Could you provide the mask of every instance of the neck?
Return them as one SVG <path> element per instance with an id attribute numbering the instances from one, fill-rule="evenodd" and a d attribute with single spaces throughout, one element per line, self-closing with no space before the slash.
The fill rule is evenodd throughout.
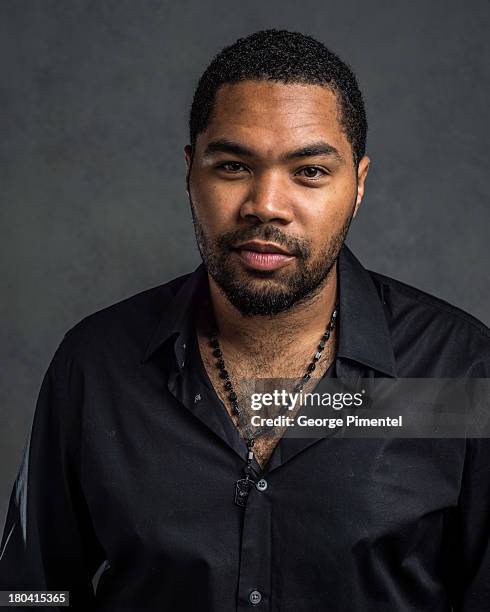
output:
<path id="1" fill-rule="evenodd" d="M 261 347 L 271 347 L 272 340 L 274 353 L 292 345 L 299 346 L 316 342 L 323 333 L 329 321 L 334 308 L 337 297 L 337 263 L 335 263 L 321 288 L 311 298 L 284 312 L 271 316 L 244 316 L 231 304 L 214 280 L 208 274 L 211 301 L 219 332 L 220 342 L 231 347 L 239 353 L 247 352 L 253 354 Z"/>

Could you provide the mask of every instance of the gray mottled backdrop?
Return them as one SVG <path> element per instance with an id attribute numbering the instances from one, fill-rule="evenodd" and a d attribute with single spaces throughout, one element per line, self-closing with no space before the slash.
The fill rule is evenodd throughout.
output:
<path id="1" fill-rule="evenodd" d="M 357 72 L 366 98 L 370 127 L 368 151 L 373 161 L 364 205 L 350 233 L 350 245 L 367 266 L 424 289 L 489 322 L 488 251 L 488 127 L 489 105 L 488 59 L 489 5 L 484 1 L 460 2 L 431 0 L 354 2 L 350 1 L 253 2 L 132 0 L 0 0 L 0 134 L 1 266 L 0 528 L 31 419 L 42 376 L 64 332 L 82 317 L 116 301 L 191 270 L 198 262 L 184 186 L 183 146 L 186 142 L 186 116 L 195 82 L 210 58 L 222 47 L 242 35 L 267 27 L 283 27 L 310 33 L 339 53 Z"/>

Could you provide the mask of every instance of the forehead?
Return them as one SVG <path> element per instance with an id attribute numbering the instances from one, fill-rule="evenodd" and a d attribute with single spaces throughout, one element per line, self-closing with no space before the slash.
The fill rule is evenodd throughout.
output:
<path id="1" fill-rule="evenodd" d="M 217 92 L 208 127 L 202 135 L 203 144 L 212 140 L 223 138 L 246 144 L 267 155 L 296 147 L 309 142 L 325 141 L 334 146 L 347 156 L 351 153 L 351 148 L 340 125 L 338 102 L 336 95 L 327 87 L 318 85 L 288 84 L 265 81 L 244 81 L 222 86 Z"/>

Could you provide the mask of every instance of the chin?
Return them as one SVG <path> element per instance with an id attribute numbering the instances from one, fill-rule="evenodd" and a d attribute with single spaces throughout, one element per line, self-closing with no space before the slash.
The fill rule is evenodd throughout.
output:
<path id="1" fill-rule="evenodd" d="M 265 271 L 259 270 L 247 269 L 233 274 L 234 284 L 237 285 L 242 285 L 250 290 L 255 290 L 258 292 L 269 289 L 281 290 L 287 290 L 290 283 L 288 281 L 292 275 L 281 270 Z"/>

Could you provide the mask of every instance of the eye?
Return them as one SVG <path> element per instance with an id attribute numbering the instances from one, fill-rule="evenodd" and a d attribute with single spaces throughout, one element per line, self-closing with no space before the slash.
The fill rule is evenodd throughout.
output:
<path id="1" fill-rule="evenodd" d="M 328 172 L 324 169 L 320 167 L 316 166 L 308 166 L 300 169 L 297 174 L 311 180 L 316 180 L 328 175 Z"/>
<path id="2" fill-rule="evenodd" d="M 226 172 L 235 174 L 247 170 L 245 166 L 242 163 L 234 161 L 229 161 L 218 165 L 218 169 L 222 169 Z"/>

